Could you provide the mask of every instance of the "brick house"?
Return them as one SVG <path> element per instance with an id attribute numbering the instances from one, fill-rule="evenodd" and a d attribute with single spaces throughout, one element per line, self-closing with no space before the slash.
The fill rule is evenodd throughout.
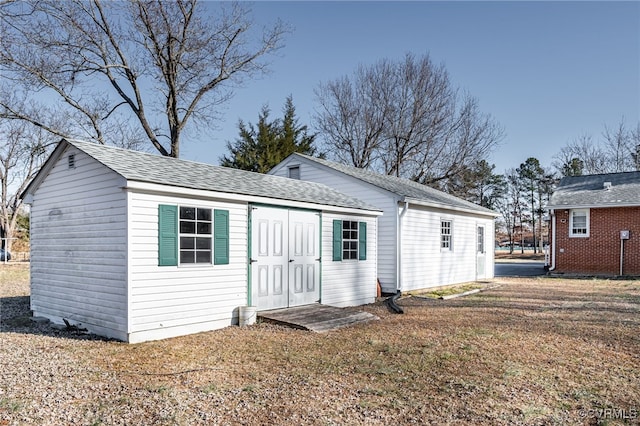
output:
<path id="1" fill-rule="evenodd" d="M 640 275 L 640 172 L 606 174 L 566 177 L 562 179 L 547 205 L 550 219 L 550 235 L 551 247 L 548 265 L 550 273 L 563 273 L 605 275 Z"/>

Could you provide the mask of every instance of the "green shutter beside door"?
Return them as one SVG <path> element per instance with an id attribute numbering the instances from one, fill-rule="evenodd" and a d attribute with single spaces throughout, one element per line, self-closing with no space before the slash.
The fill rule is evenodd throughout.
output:
<path id="1" fill-rule="evenodd" d="M 159 266 L 177 266 L 178 262 L 178 229 L 177 206 L 173 205 L 159 205 L 158 213 L 159 217 L 159 241 L 158 262 Z"/>
<path id="2" fill-rule="evenodd" d="M 342 261 L 342 220 L 333 220 L 333 261 Z"/>
<path id="3" fill-rule="evenodd" d="M 358 232 L 359 246 L 358 250 L 359 256 L 359 260 L 366 260 L 366 251 L 367 231 L 366 222 L 359 222 L 359 234 Z"/>
<path id="4" fill-rule="evenodd" d="M 229 264 L 229 212 L 226 210 L 214 210 L 214 264 L 216 265 Z"/>

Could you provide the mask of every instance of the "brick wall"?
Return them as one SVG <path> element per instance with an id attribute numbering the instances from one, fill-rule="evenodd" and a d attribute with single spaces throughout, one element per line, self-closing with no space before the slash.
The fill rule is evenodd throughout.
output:
<path id="1" fill-rule="evenodd" d="M 590 226 L 589 237 L 569 237 L 569 210 L 556 210 L 556 268 L 553 272 L 618 275 L 620 268 L 620 230 L 630 230 L 630 239 L 624 242 L 624 275 L 640 275 L 640 207 L 628 207 L 626 208 L 604 208 L 590 209 Z"/>

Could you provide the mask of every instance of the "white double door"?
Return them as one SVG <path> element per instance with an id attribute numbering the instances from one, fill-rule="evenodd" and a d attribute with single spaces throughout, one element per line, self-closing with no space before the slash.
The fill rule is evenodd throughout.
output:
<path id="1" fill-rule="evenodd" d="M 320 214 L 316 212 L 253 206 L 251 213 L 252 226 L 251 243 L 251 275 L 253 297 L 257 297 L 257 306 L 259 310 L 275 309 L 310 304 L 320 301 Z"/>

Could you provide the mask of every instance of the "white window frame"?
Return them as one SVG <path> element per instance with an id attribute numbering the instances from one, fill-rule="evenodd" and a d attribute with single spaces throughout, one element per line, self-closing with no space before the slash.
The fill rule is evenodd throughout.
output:
<path id="1" fill-rule="evenodd" d="M 573 209 L 569 211 L 569 238 L 585 238 L 589 237 L 590 233 L 590 209 Z M 585 233 L 575 232 L 574 225 L 574 217 L 575 213 L 584 214 L 586 220 Z"/>
<path id="2" fill-rule="evenodd" d="M 342 259 L 347 260 L 358 261 L 359 257 L 359 222 L 351 220 L 342 220 Z"/>
<path id="3" fill-rule="evenodd" d="M 214 256 L 213 249 L 213 228 L 214 224 L 213 209 L 209 207 L 201 207 L 190 205 L 180 205 L 178 208 L 178 247 L 179 265 L 212 265 Z M 187 209 L 193 209 L 195 214 L 194 219 L 182 218 L 182 208 Z M 194 233 L 183 232 L 182 227 L 182 223 L 193 223 L 194 229 Z M 197 239 L 204 240 L 209 240 L 209 249 L 197 247 Z M 183 252 L 192 252 L 194 256 L 194 261 L 183 261 L 182 256 Z M 193 239 L 194 248 L 190 248 L 183 247 L 183 238 L 188 239 Z M 209 261 L 198 261 L 198 253 L 205 253 L 209 253 Z M 198 210 L 207 211 L 209 216 L 209 220 L 198 218 Z M 209 224 L 209 232 L 202 232 L 198 227 L 199 224 Z"/>
<path id="4" fill-rule="evenodd" d="M 453 230 L 454 224 L 452 219 L 444 218 L 440 218 L 440 248 L 441 252 L 453 252 Z M 447 227 L 445 227 L 445 223 L 449 223 Z M 444 231 L 448 229 L 448 233 Z"/>

